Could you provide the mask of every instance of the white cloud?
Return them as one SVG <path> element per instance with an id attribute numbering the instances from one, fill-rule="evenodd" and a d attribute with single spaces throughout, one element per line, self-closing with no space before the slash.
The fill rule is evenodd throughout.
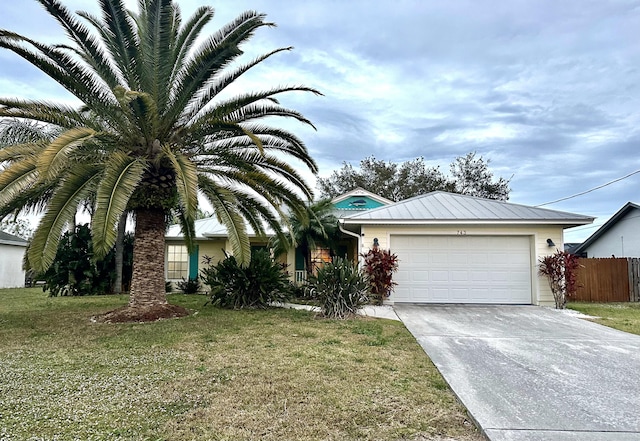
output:
<path id="1" fill-rule="evenodd" d="M 492 160 L 492 169 L 506 178 L 512 176 L 513 202 L 534 205 L 582 191 L 640 168 L 640 39 L 640 7 L 637 0 L 462 0 L 454 2 L 411 0 L 290 1 L 274 0 L 240 0 L 215 4 L 217 13 L 209 32 L 250 8 L 265 12 L 279 27 L 260 30 L 246 48 L 248 58 L 279 47 L 294 46 L 294 51 L 277 55 L 232 87 L 230 93 L 282 84 L 304 84 L 322 90 L 324 98 L 301 93 L 281 97 L 284 103 L 311 118 L 319 132 L 290 123 L 286 126 L 303 137 L 325 176 L 346 161 L 356 164 L 366 156 L 398 161 L 424 156 L 426 161 L 446 168 L 454 157 L 474 150 Z M 0 51 L 0 95 L 69 100 L 62 89 L 5 51 Z M 629 201 L 638 202 L 639 175 L 601 190 L 549 207 L 606 217 Z M 4 2 L 0 3 L 0 28 L 15 30 L 46 41 L 58 41 L 63 35 L 35 2 Z M 62 0 L 73 9 L 97 10 L 95 0 Z M 180 0 L 183 16 L 189 16 L 201 0 Z M 137 1 L 127 0 L 126 4 L 135 10 Z M 582 236 L 593 231 L 583 229 Z"/>

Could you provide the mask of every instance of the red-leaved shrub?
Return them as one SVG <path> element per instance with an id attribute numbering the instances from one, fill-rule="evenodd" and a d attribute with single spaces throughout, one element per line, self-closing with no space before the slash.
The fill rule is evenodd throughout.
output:
<path id="1" fill-rule="evenodd" d="M 392 281 L 392 275 L 398 268 L 398 260 L 397 255 L 393 254 L 388 250 L 382 250 L 375 246 L 366 253 L 360 254 L 364 259 L 364 272 L 367 277 L 369 284 L 369 289 L 371 294 L 370 299 L 374 304 L 379 305 L 383 304 L 384 299 L 388 298 L 396 283 Z"/>

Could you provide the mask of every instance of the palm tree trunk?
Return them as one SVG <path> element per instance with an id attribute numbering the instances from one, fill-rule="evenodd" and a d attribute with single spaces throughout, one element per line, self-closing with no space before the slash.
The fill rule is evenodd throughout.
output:
<path id="1" fill-rule="evenodd" d="M 116 244 L 115 247 L 115 254 L 116 278 L 114 283 L 113 292 L 115 294 L 119 294 L 122 292 L 123 278 L 124 244 L 124 238 L 126 230 L 126 223 L 127 217 L 126 213 L 123 213 L 118 224 Z"/>
<path id="2" fill-rule="evenodd" d="M 165 292 L 165 244 L 164 240 L 165 232 L 165 212 L 161 209 L 137 209 L 135 213 L 135 227 L 132 280 L 129 301 L 129 306 L 133 308 L 142 308 L 168 304 Z"/>
<path id="3" fill-rule="evenodd" d="M 311 255 L 311 251 L 310 247 L 306 246 L 304 246 L 302 251 L 304 254 L 305 264 L 307 275 L 307 280 L 308 282 L 313 274 L 312 259 Z"/>

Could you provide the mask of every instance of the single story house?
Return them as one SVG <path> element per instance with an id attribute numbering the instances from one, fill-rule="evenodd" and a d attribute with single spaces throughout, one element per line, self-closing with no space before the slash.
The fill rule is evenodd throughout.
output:
<path id="1" fill-rule="evenodd" d="M 594 258 L 625 257 L 640 257 L 640 206 L 632 202 L 628 202 L 597 230 L 581 244 L 573 249 L 573 254 L 585 257 Z"/>
<path id="2" fill-rule="evenodd" d="M 428 303 L 514 304 L 554 305 L 554 301 L 546 279 L 537 276 L 538 259 L 563 248 L 563 229 L 592 223 L 594 219 L 587 216 L 438 191 L 395 203 L 359 189 L 333 200 L 343 237 L 342 246 L 347 257 L 357 260 L 360 253 L 368 251 L 377 242 L 382 249 L 389 249 L 399 257 L 399 271 L 393 276 L 397 285 L 389 300 L 393 302 Z M 215 259 L 223 258 L 222 249 L 230 250 L 224 228 L 212 218 L 195 222 L 198 251 L 194 256 L 187 256 L 177 226 L 172 226 L 167 235 L 167 277 L 176 280 L 178 267 L 182 274 L 195 275 L 189 263 L 197 265 L 198 255 L 207 254 Z M 293 251 L 284 260 L 299 273 L 297 256 Z M 267 246 L 268 238 L 252 237 L 252 246 Z"/>
<path id="3" fill-rule="evenodd" d="M 0 288 L 11 288 L 24 286 L 25 280 L 25 272 L 23 269 L 23 261 L 28 242 L 20 237 L 12 235 L 8 233 L 0 231 Z"/>
<path id="4" fill-rule="evenodd" d="M 184 279 L 197 277 L 205 257 L 210 258 L 213 264 L 225 258 L 225 253 L 232 254 L 232 249 L 226 229 L 213 215 L 212 217 L 196 220 L 195 225 L 196 248 L 192 255 L 188 253 L 184 243 L 182 231 L 179 225 L 171 225 L 165 236 L 167 259 L 165 263 L 166 279 L 173 282 L 177 282 Z M 389 200 L 360 188 L 334 198 L 332 202 L 336 209 L 334 214 L 339 218 L 394 203 Z M 303 281 L 306 276 L 304 257 L 299 250 L 291 250 L 287 256 L 279 256 L 283 263 L 287 263 L 291 269 L 292 280 L 299 282 Z M 357 260 L 357 251 L 352 237 L 347 233 L 344 240 L 338 246 L 338 254 Z M 248 226 L 250 242 L 252 249 L 260 249 L 268 246 L 269 240 L 273 233 L 267 232 L 267 238 L 258 235 Z M 317 266 L 331 259 L 329 249 L 319 248 L 312 253 L 312 264 Z"/>
<path id="5" fill-rule="evenodd" d="M 537 276 L 538 259 L 563 248 L 563 229 L 592 223 L 594 219 L 588 216 L 451 193 L 436 191 L 341 219 L 342 228 L 359 237 L 359 248 L 366 251 L 377 241 L 382 249 L 389 249 L 399 257 L 399 268 L 393 279 L 397 284 L 389 300 L 395 302 L 426 303 L 515 304 L 554 305 L 554 300 L 546 279 Z"/>

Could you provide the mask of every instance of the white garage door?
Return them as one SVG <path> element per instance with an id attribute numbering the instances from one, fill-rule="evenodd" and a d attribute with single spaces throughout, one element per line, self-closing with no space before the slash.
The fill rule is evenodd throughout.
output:
<path id="1" fill-rule="evenodd" d="M 422 236 L 391 235 L 391 251 L 399 257 L 399 270 L 393 277 L 398 284 L 391 296 L 391 300 L 398 302 L 431 303 L 464 303 L 531 304 L 531 258 L 529 237 L 523 236 Z"/>

